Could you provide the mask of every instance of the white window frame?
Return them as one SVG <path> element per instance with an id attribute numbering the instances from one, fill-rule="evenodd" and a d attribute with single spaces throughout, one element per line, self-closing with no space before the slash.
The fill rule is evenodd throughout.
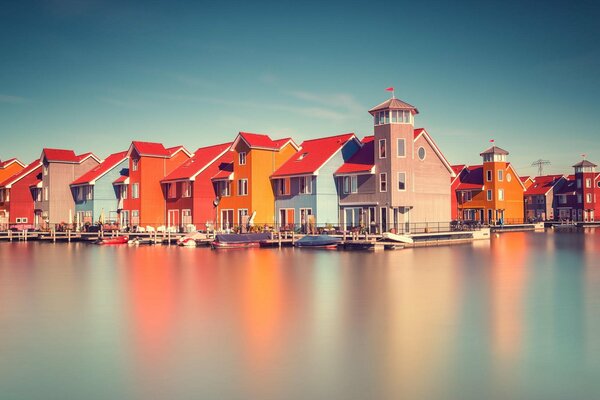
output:
<path id="1" fill-rule="evenodd" d="M 378 153 L 379 159 L 383 159 L 387 158 L 387 140 L 385 139 L 379 139 L 378 142 Z M 382 147 L 383 149 L 383 156 L 382 153 Z M 382 146 L 383 143 L 383 148 Z"/>
<path id="2" fill-rule="evenodd" d="M 586 201 L 587 203 L 591 203 L 592 201 L 592 195 L 591 193 L 587 193 L 586 196 Z"/>
<path id="3" fill-rule="evenodd" d="M 243 208 L 236 210 L 238 211 L 237 215 L 238 219 L 238 224 L 241 225 L 242 223 L 242 217 L 245 216 L 249 215 L 248 210 L 247 208 Z"/>
<path id="4" fill-rule="evenodd" d="M 121 198 L 124 200 L 128 198 L 128 185 L 121 185 Z"/>
<path id="5" fill-rule="evenodd" d="M 491 170 L 487 170 L 486 173 L 486 180 L 487 182 L 491 182 L 493 178 L 493 171 Z"/>
<path id="6" fill-rule="evenodd" d="M 181 197 L 184 198 L 190 198 L 192 193 L 191 186 L 192 188 L 192 185 L 190 181 L 182 181 L 181 188 Z"/>
<path id="7" fill-rule="evenodd" d="M 379 176 L 379 191 L 382 192 L 387 192 L 387 173 L 380 173 Z M 382 184 L 386 185 L 384 189 L 382 189 Z"/>
<path id="8" fill-rule="evenodd" d="M 289 178 L 281 178 L 277 180 L 277 194 L 280 196 L 285 196 L 290 195 L 290 189 Z"/>
<path id="9" fill-rule="evenodd" d="M 399 172 L 397 173 L 398 181 L 398 191 L 402 191 L 403 192 L 407 190 L 407 176 L 406 172 Z M 402 190 L 400 187 L 400 181 L 401 183 L 400 177 L 402 176 L 404 177 L 403 181 L 404 185 L 404 187 Z"/>
<path id="10" fill-rule="evenodd" d="M 237 195 L 240 196 L 247 196 L 248 194 L 248 180 L 247 178 L 243 178 L 238 180 L 237 185 Z"/>
<path id="11" fill-rule="evenodd" d="M 424 161 L 425 160 L 427 156 L 427 152 L 425 148 L 426 147 L 420 146 L 417 150 L 417 155 L 420 161 Z M 423 152 L 423 157 L 420 156 L 421 149 Z"/>
<path id="12" fill-rule="evenodd" d="M 247 153 L 245 152 L 240 152 L 238 155 L 238 161 L 239 165 L 246 165 L 247 159 Z"/>
<path id="13" fill-rule="evenodd" d="M 499 169 L 497 172 L 498 177 L 498 181 L 503 181 L 503 176 L 504 176 L 503 172 L 504 171 Z"/>
<path id="14" fill-rule="evenodd" d="M 177 183 L 175 182 L 169 182 L 171 183 L 167 183 L 166 188 L 167 194 L 167 198 L 169 199 L 173 199 L 177 198 Z"/>
<path id="15" fill-rule="evenodd" d="M 43 195 L 44 201 L 48 201 L 49 197 L 49 190 L 47 186 L 43 187 Z"/>
<path id="16" fill-rule="evenodd" d="M 308 195 L 312 194 L 312 176 L 300 176 L 298 180 L 299 184 L 299 194 L 308 194 Z"/>
<path id="17" fill-rule="evenodd" d="M 137 182 L 132 184 L 132 194 L 131 198 L 134 199 L 138 199 L 140 194 L 139 191 L 139 182 L 138 184 Z M 133 219 L 133 214 L 132 217 Z"/>
<path id="18" fill-rule="evenodd" d="M 486 193 L 487 196 L 486 197 L 487 201 L 493 201 L 493 191 L 490 189 L 488 189 Z"/>
<path id="19" fill-rule="evenodd" d="M 192 213 L 191 209 L 182 209 L 181 212 L 181 222 L 183 226 L 190 224 L 192 224 Z"/>
<path id="20" fill-rule="evenodd" d="M 405 158 L 406 156 L 406 140 L 403 138 L 398 138 L 397 141 L 397 157 L 400 158 Z M 399 153 L 401 147 L 400 144 L 401 142 L 402 144 L 403 153 L 401 154 Z"/>
<path id="21" fill-rule="evenodd" d="M 590 188 L 592 187 L 591 182 L 591 178 L 586 178 L 586 188 Z"/>
<path id="22" fill-rule="evenodd" d="M 132 159 L 132 171 L 137 171 L 139 166 L 138 167 L 139 160 L 137 159 Z"/>
<path id="23" fill-rule="evenodd" d="M 84 192 L 85 196 L 84 196 L 86 201 L 90 201 L 93 200 L 93 186 L 86 186 Z"/>
<path id="24" fill-rule="evenodd" d="M 343 192 L 345 194 L 358 193 L 358 180 L 356 175 L 349 175 L 347 176 L 342 177 Z"/>
<path id="25" fill-rule="evenodd" d="M 499 201 L 503 201 L 504 199 L 504 189 L 498 189 L 498 199 Z"/>

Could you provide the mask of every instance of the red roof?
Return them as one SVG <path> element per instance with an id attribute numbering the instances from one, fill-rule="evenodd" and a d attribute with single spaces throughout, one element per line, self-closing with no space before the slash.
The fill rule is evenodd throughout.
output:
<path id="1" fill-rule="evenodd" d="M 0 183 L 0 187 L 9 187 L 18 181 L 25 177 L 31 173 L 36 171 L 36 169 L 40 168 L 40 171 L 37 173 L 41 172 L 41 167 L 42 163 L 38 158 L 29 164 L 24 169 L 1 182 Z"/>
<path id="2" fill-rule="evenodd" d="M 520 179 L 523 183 L 527 181 L 529 178 L 530 180 L 530 176 L 521 176 Z"/>
<path id="3" fill-rule="evenodd" d="M 127 179 L 130 177 L 127 175 L 122 175 L 114 181 L 113 184 L 125 184 Z M 128 171 L 127 172 L 128 174 Z"/>
<path id="4" fill-rule="evenodd" d="M 233 161 L 234 155 L 230 152 L 225 153 L 219 160 L 220 163 L 219 168 L 219 172 L 210 179 L 214 180 L 228 180 L 232 178 L 233 172 Z"/>
<path id="5" fill-rule="evenodd" d="M 91 156 L 94 157 L 96 156 L 93 153 L 89 152 L 88 152 L 77 156 L 77 161 L 80 162 Z"/>
<path id="6" fill-rule="evenodd" d="M 242 138 L 251 148 L 257 148 L 271 150 L 280 150 L 286 143 L 291 142 L 294 147 L 299 148 L 291 138 L 285 138 L 276 140 L 272 140 L 268 135 L 262 134 L 258 134 L 246 132 L 239 132 L 238 138 Z M 237 138 L 233 145 L 237 144 Z"/>
<path id="7" fill-rule="evenodd" d="M 137 141 L 133 141 L 131 146 L 134 147 L 140 156 L 148 156 L 161 157 L 168 158 L 170 155 L 169 151 L 160 143 L 149 142 Z"/>
<path id="8" fill-rule="evenodd" d="M 124 152 L 114 153 L 109 156 L 102 162 L 80 177 L 70 184 L 72 185 L 93 184 L 96 180 L 111 170 L 127 158 L 127 151 L 122 151 Z M 81 157 L 85 155 L 79 156 Z"/>
<path id="9" fill-rule="evenodd" d="M 42 152 L 42 157 L 45 157 L 47 161 L 52 162 L 59 162 L 78 163 L 79 159 L 78 158 L 73 150 L 59 149 L 48 148 L 44 148 Z"/>
<path id="10" fill-rule="evenodd" d="M 231 147 L 231 142 L 222 144 L 199 148 L 195 153 L 193 157 L 189 159 L 161 181 L 162 182 L 181 180 L 190 180 L 205 169 L 214 162 L 218 161 L 221 156 Z M 230 158 L 234 156 L 229 154 Z"/>
<path id="11" fill-rule="evenodd" d="M 454 172 L 454 173 L 458 175 L 465 167 L 467 165 L 461 164 L 459 165 L 455 165 L 451 166 L 451 167 Z"/>
<path id="12" fill-rule="evenodd" d="M 357 137 L 352 133 L 351 133 L 322 138 L 309 140 L 303 142 L 299 151 L 295 154 L 277 170 L 273 173 L 272 177 L 278 177 L 294 175 L 313 174 L 339 150 L 349 141 Z"/>
<path id="13" fill-rule="evenodd" d="M 543 195 L 547 193 L 564 175 L 547 175 L 545 176 L 539 176 L 534 178 L 533 182 L 529 188 L 525 191 L 524 195 Z"/>
<path id="14" fill-rule="evenodd" d="M 562 186 L 556 190 L 556 194 L 575 194 L 576 190 L 576 179 L 574 175 L 568 175 L 564 184 L 560 185 Z"/>
<path id="15" fill-rule="evenodd" d="M 363 146 L 347 161 L 336 171 L 336 174 L 370 173 L 374 166 L 374 136 L 367 136 L 362 139 Z"/>
<path id="16" fill-rule="evenodd" d="M 467 166 L 467 174 L 464 174 L 459 177 L 460 181 L 458 185 L 456 190 L 482 190 L 484 185 L 483 174 L 483 165 L 478 165 L 474 166 Z"/>
<path id="17" fill-rule="evenodd" d="M 19 164 L 24 167 L 26 166 L 20 161 L 16 158 L 12 158 L 2 162 L 1 160 L 0 163 L 0 169 L 2 169 L 6 167 L 15 162 Z"/>

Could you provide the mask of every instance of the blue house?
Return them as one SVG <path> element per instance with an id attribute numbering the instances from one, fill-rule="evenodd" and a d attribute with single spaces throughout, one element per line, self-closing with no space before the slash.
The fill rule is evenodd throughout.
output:
<path id="1" fill-rule="evenodd" d="M 339 167 L 361 148 L 362 144 L 353 133 L 349 133 L 330 137 L 308 140 L 302 143 L 300 150 L 278 169 L 273 173 L 271 177 L 275 194 L 275 219 L 277 227 L 284 230 L 312 230 L 313 226 L 324 227 L 328 225 L 337 226 L 339 221 L 338 194 L 334 174 Z"/>
<path id="2" fill-rule="evenodd" d="M 75 201 L 75 211 L 74 222 L 80 227 L 87 224 L 93 225 L 101 221 L 105 223 L 115 223 L 119 221 L 118 212 L 122 199 L 127 197 L 127 191 L 122 193 L 120 188 L 125 186 L 114 186 L 113 182 L 128 173 L 128 161 L 127 152 L 119 152 L 111 155 L 95 167 L 70 184 L 73 197 Z"/>

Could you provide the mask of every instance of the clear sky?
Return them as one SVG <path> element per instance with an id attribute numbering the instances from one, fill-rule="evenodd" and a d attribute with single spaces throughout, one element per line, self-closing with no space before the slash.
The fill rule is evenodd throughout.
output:
<path id="1" fill-rule="evenodd" d="M 168 146 L 182 144 L 194 151 L 197 147 L 233 140 L 238 131 L 266 133 L 275 138 L 291 136 L 297 141 L 352 131 L 361 137 L 372 133 L 372 119 L 366 110 L 390 97 L 384 88 L 394 85 L 397 97 L 419 107 L 416 126 L 427 128 L 451 163 L 480 163 L 479 153 L 487 147 L 491 138 L 511 153 L 509 157 L 522 175 L 536 174 L 530 163 L 540 157 L 553 163 L 545 172 L 570 172 L 583 153 L 600 165 L 600 97 L 600 15 L 598 1 L 543 2 L 421 1 L 367 2 L 279 1 L 271 3 L 247 1 L 149 1 L 49 0 L 3 2 L 0 12 L 0 159 L 16 156 L 27 162 L 39 156 L 42 147 L 72 148 L 77 152 L 93 151 L 101 157 L 127 148 L 131 140 L 159 141 Z"/>

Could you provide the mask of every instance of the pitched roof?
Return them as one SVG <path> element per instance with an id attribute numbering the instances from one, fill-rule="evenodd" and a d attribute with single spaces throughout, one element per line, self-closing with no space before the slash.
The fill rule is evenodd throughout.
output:
<path id="1" fill-rule="evenodd" d="M 76 163 L 80 163 L 78 158 L 73 150 L 61 149 L 48 148 L 44 148 L 42 152 L 41 158 L 45 157 L 48 162 L 55 162 Z"/>
<path id="2" fill-rule="evenodd" d="M 458 185 L 456 190 L 482 190 L 484 186 L 483 169 L 483 165 L 476 165 L 472 166 L 467 166 L 467 174 L 462 175 L 459 177 L 460 181 Z"/>
<path id="3" fill-rule="evenodd" d="M 451 166 L 454 173 L 458 175 L 466 166 L 465 164 L 458 164 L 460 165 L 455 165 Z"/>
<path id="4" fill-rule="evenodd" d="M 128 184 L 129 182 L 129 171 L 127 168 L 126 173 L 127 174 L 123 174 L 118 178 L 114 181 L 113 180 L 113 185 L 124 184 Z"/>
<path id="5" fill-rule="evenodd" d="M 214 180 L 233 180 L 233 167 L 234 169 L 233 161 L 233 154 L 229 152 L 222 156 L 222 157 L 219 161 L 220 163 L 219 168 L 219 172 L 210 179 Z"/>
<path id="6" fill-rule="evenodd" d="M 187 160 L 162 180 L 161 182 L 184 180 L 193 180 L 200 173 L 213 163 L 217 161 L 230 147 L 232 143 L 223 143 L 225 144 L 220 144 L 197 149 L 193 157 Z"/>
<path id="7" fill-rule="evenodd" d="M 547 175 L 545 176 L 539 176 L 534 178 L 533 183 L 527 189 L 524 194 L 527 195 L 544 195 L 556 185 L 563 177 L 563 175 Z"/>
<path id="8" fill-rule="evenodd" d="M 284 147 L 287 143 L 291 143 L 294 148 L 297 149 L 299 148 L 297 144 L 290 138 L 285 138 L 276 140 L 272 140 L 268 135 L 262 134 L 258 134 L 246 132 L 239 132 L 238 136 L 232 144 L 231 149 L 232 149 L 236 146 L 240 139 L 244 141 L 250 148 L 262 149 L 271 150 L 279 150 Z"/>
<path id="9" fill-rule="evenodd" d="M 146 156 L 157 157 L 168 158 L 170 155 L 169 151 L 160 143 L 150 142 L 136 141 L 132 141 L 128 154 L 129 157 L 132 148 L 135 148 L 137 152 L 140 156 Z"/>
<path id="10" fill-rule="evenodd" d="M 416 107 L 396 98 L 392 98 L 385 101 L 370 109 L 369 113 L 373 114 L 374 112 L 386 109 L 406 110 L 410 110 L 417 114 L 419 113 Z"/>
<path id="11" fill-rule="evenodd" d="M 486 154 L 492 154 L 507 155 L 510 153 L 509 152 L 501 148 L 494 145 L 494 146 L 491 147 L 480 153 L 480 156 L 482 156 Z"/>
<path id="12" fill-rule="evenodd" d="M 574 195 L 576 192 L 576 180 L 575 175 L 568 175 L 565 182 L 561 187 L 557 189 L 556 194 Z"/>
<path id="13" fill-rule="evenodd" d="M 112 154 L 99 164 L 77 179 L 71 183 L 72 186 L 89 184 L 91 185 L 95 184 L 95 181 L 111 170 L 115 167 L 122 162 L 127 159 L 127 151 Z"/>
<path id="14" fill-rule="evenodd" d="M 273 173 L 272 177 L 277 177 L 308 174 L 316 174 L 321 167 L 348 142 L 353 139 L 359 142 L 353 132 L 345 134 L 328 137 L 309 140 L 303 142 L 300 147 L 300 150 L 295 154 L 278 169 Z"/>
<path id="15" fill-rule="evenodd" d="M 528 179 L 532 179 L 533 180 L 530 176 L 521 176 L 520 179 L 522 182 L 526 182 Z"/>
<path id="16" fill-rule="evenodd" d="M 3 169 L 14 163 L 18 163 L 19 164 L 24 168 L 26 165 L 16 158 L 12 158 L 2 162 L 1 160 L 0 163 L 0 169 Z"/>
<path id="17" fill-rule="evenodd" d="M 0 182 L 0 187 L 4 187 L 9 188 L 14 184 L 23 178 L 36 171 L 36 169 L 41 168 L 42 164 L 40 160 L 36 159 L 29 164 L 23 169 L 19 172 L 6 179 L 2 182 Z"/>
<path id="18" fill-rule="evenodd" d="M 582 161 L 572 166 L 575 167 L 590 167 L 594 168 L 598 166 L 597 165 L 587 160 L 582 160 Z"/>
<path id="19" fill-rule="evenodd" d="M 334 174 L 338 175 L 364 173 L 373 173 L 374 163 L 374 136 L 367 136 L 362 139 L 363 146 L 341 166 L 337 170 Z"/>

